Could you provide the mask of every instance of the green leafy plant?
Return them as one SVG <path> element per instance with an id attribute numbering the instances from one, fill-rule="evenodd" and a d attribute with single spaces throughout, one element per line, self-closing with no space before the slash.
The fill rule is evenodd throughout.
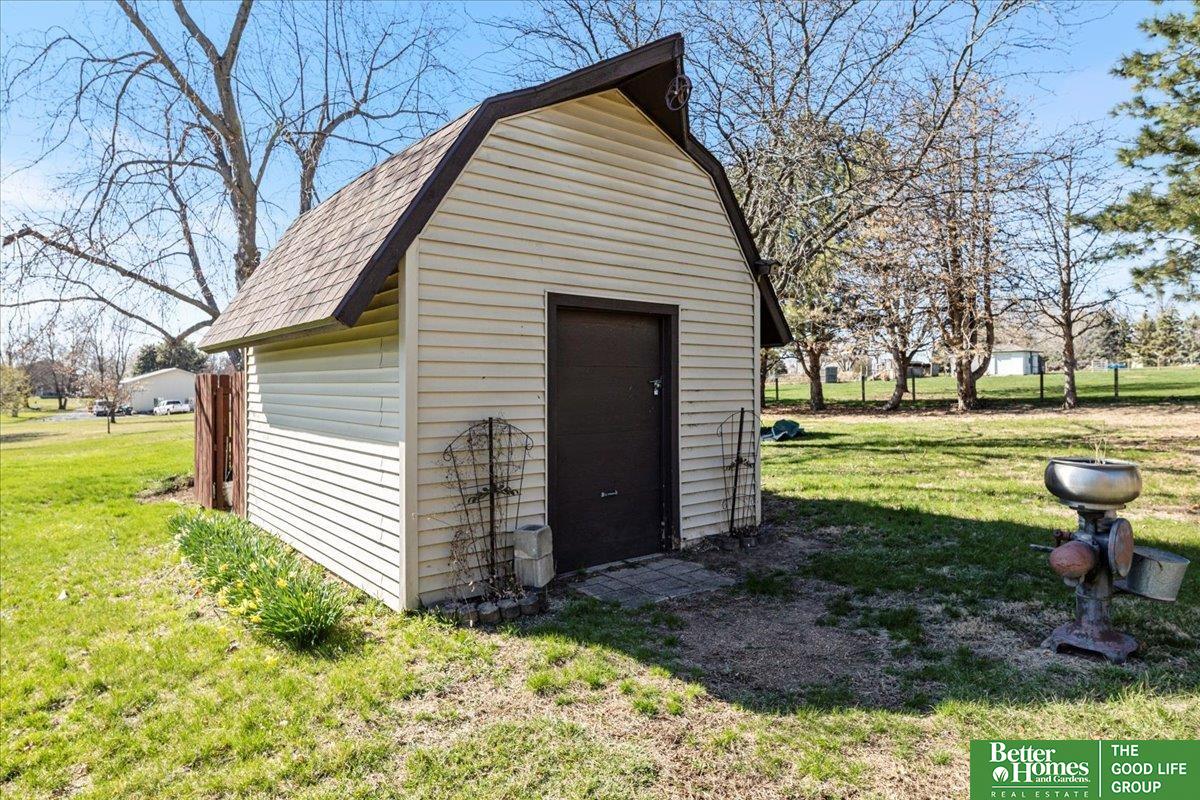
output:
<path id="1" fill-rule="evenodd" d="M 327 578 L 321 569 L 303 560 L 292 550 L 246 521 L 233 515 L 187 509 L 175 515 L 170 523 L 181 552 L 194 569 L 205 587 L 215 593 L 218 603 L 249 623 L 269 634 L 297 647 L 312 647 L 324 639 L 344 615 L 349 598 L 343 588 Z"/>

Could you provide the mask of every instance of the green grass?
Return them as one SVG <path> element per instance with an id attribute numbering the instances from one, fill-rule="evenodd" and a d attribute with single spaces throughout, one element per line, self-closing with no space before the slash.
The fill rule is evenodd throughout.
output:
<path id="1" fill-rule="evenodd" d="M 59 410 L 57 399 L 32 396 L 27 400 L 28 406 L 19 410 L 18 417 L 14 418 L 8 413 L 4 414 L 3 424 L 8 425 L 28 420 L 41 420 L 64 412 Z M 91 399 L 71 397 L 67 400 L 66 412 L 73 412 L 89 409 L 92 403 Z"/>
<path id="2" fill-rule="evenodd" d="M 501 722 L 489 725 L 470 738 L 450 747 L 418 749 L 411 757 L 405 797 L 444 800 L 485 800 L 520 797 L 586 798 L 620 800 L 652 796 L 648 790 L 659 769 L 637 743 L 610 744 L 599 742 L 581 725 L 562 722 Z"/>
<path id="3" fill-rule="evenodd" d="M 1111 371 L 1081 371 L 1077 373 L 1077 392 L 1082 406 L 1123 405 L 1145 403 L 1200 401 L 1200 368 L 1194 367 L 1122 369 L 1119 376 L 1119 398 L 1113 397 L 1113 376 Z M 1044 376 L 1044 400 L 1039 395 L 1039 375 L 1019 376 L 985 376 L 978 382 L 978 393 L 985 407 L 1040 406 L 1051 407 L 1062 404 L 1062 373 L 1049 373 Z M 916 379 L 916 403 L 910 394 L 905 396 L 904 406 L 920 408 L 944 408 L 956 401 L 955 380 L 950 374 Z M 843 382 L 823 385 L 825 399 L 832 408 L 847 411 L 862 408 L 862 386 L 857 376 L 843 376 Z M 767 389 L 767 405 L 784 407 L 805 404 L 809 401 L 809 384 L 787 379 L 780 381 L 777 402 L 774 382 L 769 383 Z M 877 406 L 890 398 L 894 385 L 892 381 L 869 380 L 865 383 L 868 406 Z"/>
<path id="4" fill-rule="evenodd" d="M 1200 559 L 1197 411 L 1148 406 L 1085 414 L 813 418 L 805 438 L 764 448 L 765 509 L 772 522 L 801 534 L 820 530 L 829 542 L 797 571 L 758 571 L 711 603 L 787 604 L 808 579 L 830 580 L 821 624 L 806 633 L 886 631 L 895 657 L 887 672 L 908 698 L 902 707 L 883 707 L 845 681 L 806 685 L 787 695 L 729 692 L 718 673 L 686 659 L 679 642 L 689 623 L 664 609 L 630 612 L 591 601 L 571 601 L 551 615 L 495 632 L 458 630 L 429 615 L 397 615 L 356 593 L 338 634 L 309 654 L 281 646 L 228 613 L 181 562 L 166 524 L 177 505 L 138 502 L 138 493 L 190 470 L 192 419 L 175 417 L 122 419 L 108 435 L 103 420 L 51 423 L 0 420 L 0 724 L 0 794 L 14 797 L 581 798 L 657 797 L 686 788 L 698 796 L 862 796 L 892 791 L 887 776 L 902 768 L 931 793 L 962 772 L 969 738 L 1184 738 L 1200 731 L 1200 575 L 1193 569 L 1175 606 L 1122 597 L 1114 602 L 1117 623 L 1142 639 L 1147 653 L 1130 668 L 1104 667 L 1079 675 L 1014 665 L 999 655 L 935 640 L 930 609 L 988 620 L 996 603 L 1028 604 L 1066 619 L 1071 596 L 1027 542 L 1049 542 L 1051 529 L 1072 524 L 1072 513 L 1050 501 L 1039 481 L 1043 459 L 1053 453 L 1089 453 L 1093 439 L 1106 439 L 1109 455 L 1136 459 L 1144 465 L 1146 492 L 1128 511 L 1138 540 Z"/>

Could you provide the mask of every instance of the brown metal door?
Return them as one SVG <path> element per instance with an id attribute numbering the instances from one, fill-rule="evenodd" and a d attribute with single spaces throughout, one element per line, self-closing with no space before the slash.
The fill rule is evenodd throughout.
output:
<path id="1" fill-rule="evenodd" d="M 559 306 L 551 314 L 549 438 L 550 478 L 549 509 L 557 571 L 564 572 L 663 550 L 666 510 L 665 429 L 669 374 L 666 363 L 665 318 L 659 315 L 621 310 Z"/>

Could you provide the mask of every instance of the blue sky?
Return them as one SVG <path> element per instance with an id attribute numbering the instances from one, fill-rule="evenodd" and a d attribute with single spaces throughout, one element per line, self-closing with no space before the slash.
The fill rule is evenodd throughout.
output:
<path id="1" fill-rule="evenodd" d="M 1047 135 L 1081 122 L 1102 122 L 1112 133 L 1113 148 L 1136 131 L 1136 123 L 1109 115 L 1115 105 L 1129 96 L 1129 86 L 1110 72 L 1122 54 L 1147 44 L 1136 23 L 1164 9 L 1148 2 L 1083 2 L 1073 12 L 1069 34 L 1054 50 L 1027 52 L 1012 64 L 1014 71 L 1029 73 L 1029 77 L 1012 81 L 1008 89 L 1031 109 L 1035 128 Z M 460 22 L 446 60 L 459 72 L 459 87 L 445 99 L 446 109 L 452 117 L 487 95 L 512 88 L 512 55 L 501 50 L 487 20 L 500 16 L 518 16 L 521 11 L 521 2 L 482 1 L 444 3 L 440 9 Z M 70 30 L 121 30 L 126 23 L 118 10 L 102 0 L 45 2 L 33 0 L 0 0 L 0 42 L 6 44 L 57 25 Z M 3 129 L 3 147 L 0 151 L 0 177 L 11 178 L 13 169 L 36 152 L 36 126 L 10 114 Z M 42 174 L 25 171 L 0 185 L 0 204 L 10 206 L 18 197 L 27 201 L 50 182 Z M 1107 284 L 1116 289 L 1128 286 L 1127 269 L 1115 265 Z M 203 21 L 205 15 L 228 10 L 217 5 L 191 4 Z M 1113 161 L 1113 181 L 1121 181 L 1127 176 Z M 337 175 L 334 185 L 352 177 L 361 167 L 356 167 L 345 176 Z M 273 227 L 282 228 L 288 221 L 281 212 Z M 1148 302 L 1144 299 L 1130 298 L 1135 306 Z M 264 243 L 274 241 L 269 230 Z"/>
<path id="2" fill-rule="evenodd" d="M 1038 73 L 1040 86 L 1020 81 L 1014 88 L 1030 95 L 1039 122 L 1049 130 L 1074 122 L 1105 118 L 1114 105 L 1129 95 L 1124 82 L 1108 74 L 1120 56 L 1145 43 L 1145 38 L 1137 29 L 1137 22 L 1156 12 L 1151 2 L 1123 2 L 1084 2 L 1072 16 L 1078 23 L 1067 40 L 1056 50 L 1028 54 L 1016 62 L 1016 67 Z M 441 5 L 462 21 L 462 28 L 453 45 L 461 71 L 482 93 L 490 90 L 489 83 L 502 84 L 506 81 L 507 56 L 499 51 L 486 20 L 498 16 L 519 16 L 521 2 L 494 0 L 477 0 L 473 2 L 448 2 Z M 6 40 L 57 25 L 70 29 L 120 22 L 106 0 L 88 0 L 84 2 L 32 0 L 3 0 L 0 4 L 0 34 Z M 478 99 L 463 95 L 452 112 L 463 110 Z"/>

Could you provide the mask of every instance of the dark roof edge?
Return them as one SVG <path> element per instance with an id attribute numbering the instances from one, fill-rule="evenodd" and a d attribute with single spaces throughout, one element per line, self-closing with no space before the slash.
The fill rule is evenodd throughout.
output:
<path id="1" fill-rule="evenodd" d="M 685 150 L 712 178 L 754 280 L 760 289 L 762 312 L 760 336 L 760 346 L 780 346 L 790 343 L 793 337 L 766 269 L 767 263 L 761 258 L 741 208 L 733 192 L 732 186 L 720 161 L 698 140 L 689 134 Z"/>
<path id="2" fill-rule="evenodd" d="M 675 61 L 681 73 L 683 69 L 683 37 L 677 33 L 537 86 L 493 96 L 481 104 L 370 260 L 334 313 L 334 318 L 343 325 L 352 326 L 369 304 L 375 293 L 432 216 L 494 124 L 501 119 L 614 88 L 624 81 L 667 61 Z M 792 337 L 769 277 L 759 273 L 760 257 L 726 174 L 719 161 L 689 133 L 683 141 L 677 142 L 712 178 L 728 215 L 749 269 L 760 290 L 763 311 L 761 344 L 771 346 L 789 343 Z"/>
<path id="3" fill-rule="evenodd" d="M 674 34 L 641 47 L 533 87 L 496 95 L 483 101 L 372 257 L 334 313 L 334 318 L 346 325 L 352 325 L 369 304 L 376 291 L 432 216 L 494 124 L 501 119 L 616 87 L 621 82 L 665 61 L 675 60 L 682 64 L 683 40 L 681 35 Z"/>
<path id="4" fill-rule="evenodd" d="M 293 339 L 344 330 L 348 326 L 330 317 L 319 319 L 287 327 L 210 343 L 202 342 L 199 349 L 207 353 L 214 353 L 263 344 L 272 344 Z"/>
<path id="5" fill-rule="evenodd" d="M 673 60 L 683 72 L 683 37 L 677 33 L 536 86 L 496 95 L 482 102 L 457 136 L 329 318 L 309 323 L 296 330 L 277 330 L 208 345 L 211 350 L 228 349 L 354 325 L 417 236 L 421 232 L 495 123 L 501 119 L 613 88 L 648 69 Z M 727 176 L 719 160 L 689 133 L 677 144 L 711 176 L 746 261 L 746 265 L 761 293 L 761 318 L 760 345 L 774 346 L 788 343 L 793 339 L 770 279 L 762 268 L 762 262 Z"/>

